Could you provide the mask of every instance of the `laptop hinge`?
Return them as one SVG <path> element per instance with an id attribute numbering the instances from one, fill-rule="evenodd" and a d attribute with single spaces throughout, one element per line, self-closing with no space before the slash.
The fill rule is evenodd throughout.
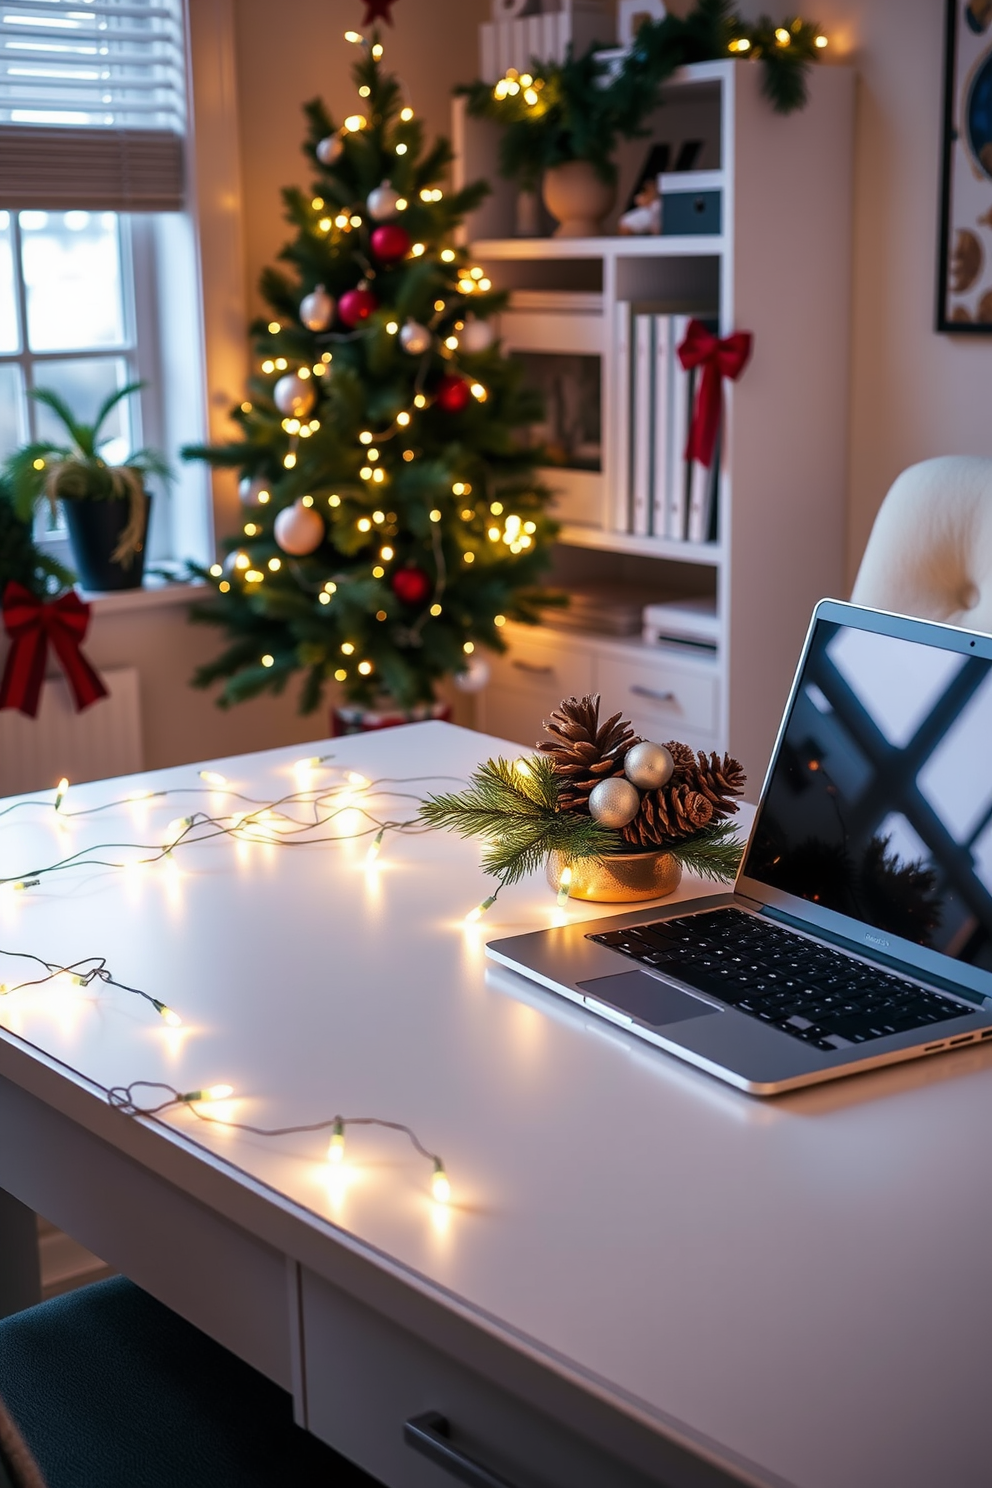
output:
<path id="1" fill-rule="evenodd" d="M 980 1008 L 992 1005 L 992 999 L 973 989 L 963 987 L 959 984 L 873 948 L 868 959 L 865 946 L 820 926 L 814 925 L 775 907 L 764 905 L 759 912 L 763 916 L 861 957 L 928 985 L 948 992 Z"/>

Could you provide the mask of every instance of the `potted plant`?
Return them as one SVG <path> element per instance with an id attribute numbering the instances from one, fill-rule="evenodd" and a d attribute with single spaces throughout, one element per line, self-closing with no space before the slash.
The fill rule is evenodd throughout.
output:
<path id="1" fill-rule="evenodd" d="M 456 90 L 467 97 L 469 114 L 494 120 L 504 127 L 499 159 L 501 173 L 532 193 L 542 184 L 545 206 L 560 221 L 555 236 L 594 236 L 614 203 L 617 170 L 613 156 L 618 139 L 633 139 L 645 133 L 643 123 L 658 104 L 660 84 L 682 65 L 731 57 L 762 62 L 764 93 L 776 111 L 786 113 L 803 106 L 806 99 L 805 73 L 810 63 L 820 58 L 827 41 L 813 24 L 797 19 L 776 25 L 764 15 L 754 25 L 743 20 L 728 0 L 701 0 L 683 17 L 669 14 L 659 21 L 645 19 L 621 60 L 594 44 L 578 57 L 570 52 L 562 63 L 533 61 L 529 74 L 512 69 L 494 85 L 479 81 Z"/>
<path id="2" fill-rule="evenodd" d="M 24 521 L 29 518 L 39 498 L 62 502 L 74 563 L 84 589 L 100 592 L 141 587 L 150 504 L 145 477 L 153 474 L 167 480 L 170 472 L 164 459 L 156 450 L 140 449 L 120 465 L 109 465 L 98 452 L 109 440 L 100 434 L 111 412 L 125 398 L 140 389 L 143 383 L 131 383 L 113 393 L 101 405 L 92 424 L 80 423 L 61 397 L 50 389 L 33 389 L 31 396 L 51 410 L 65 429 L 68 441 L 65 445 L 42 439 L 26 445 L 9 460 L 7 469 L 16 509 Z"/>

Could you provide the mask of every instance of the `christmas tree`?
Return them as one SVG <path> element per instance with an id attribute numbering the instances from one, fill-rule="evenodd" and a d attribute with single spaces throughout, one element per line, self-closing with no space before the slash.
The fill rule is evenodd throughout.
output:
<path id="1" fill-rule="evenodd" d="M 243 436 L 227 445 L 189 448 L 183 455 L 240 470 L 246 521 L 222 565 L 199 571 L 217 593 L 194 608 L 194 617 L 226 628 L 231 644 L 193 678 L 202 687 L 223 679 L 222 706 L 283 686 L 296 670 L 302 670 L 301 711 L 314 709 L 329 678 L 340 684 L 348 702 L 368 706 L 385 692 L 404 709 L 431 702 L 439 678 L 484 675 L 475 648 L 506 649 L 499 631 L 507 618 L 532 623 L 552 597 L 537 587 L 556 528 L 546 512 L 551 494 L 534 479 L 538 451 L 527 443 L 526 427 L 542 413 L 516 365 L 502 354 L 490 322 L 506 301 L 456 239 L 458 226 L 489 189 L 483 182 L 451 194 L 443 184 L 453 153 L 444 138 L 429 146 L 397 78 L 384 70 L 378 31 L 369 38 L 347 34 L 362 49 L 353 73 L 358 93 L 355 111 L 337 125 L 319 100 L 304 106 L 310 129 L 304 149 L 317 174 L 311 191 L 284 190 L 286 213 L 296 235 L 280 254 L 289 271 L 268 269 L 260 285 L 272 317 L 253 325 L 258 364 L 246 401 L 231 413 Z"/>

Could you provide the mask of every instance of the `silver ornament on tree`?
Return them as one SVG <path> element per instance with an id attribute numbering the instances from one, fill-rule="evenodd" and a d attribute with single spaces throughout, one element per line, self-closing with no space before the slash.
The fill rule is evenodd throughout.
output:
<path id="1" fill-rule="evenodd" d="M 459 335 L 459 342 L 462 349 L 469 353 L 480 353 L 488 349 L 492 344 L 495 337 L 495 333 L 489 321 L 480 319 L 474 316 L 468 316 Z"/>
<path id="2" fill-rule="evenodd" d="M 341 138 L 335 133 L 320 140 L 315 149 L 315 153 L 319 162 L 325 166 L 331 166 L 337 162 L 341 155 L 344 147 Z"/>
<path id="3" fill-rule="evenodd" d="M 405 323 L 399 332 L 399 339 L 402 347 L 409 355 L 421 355 L 428 351 L 432 343 L 432 333 L 428 328 L 410 318 Z"/>
<path id="4" fill-rule="evenodd" d="M 332 322 L 335 311 L 335 301 L 322 284 L 318 284 L 313 291 L 303 298 L 299 308 L 300 320 L 307 329 L 316 333 L 326 330 Z"/>
<path id="5" fill-rule="evenodd" d="M 481 691 L 487 686 L 490 679 L 490 666 L 484 659 L 477 657 L 471 658 L 465 671 L 456 673 L 453 680 L 457 689 L 465 693 L 473 693 Z"/>
<path id="6" fill-rule="evenodd" d="M 248 508 L 254 508 L 267 503 L 270 494 L 268 481 L 261 477 L 243 477 L 239 483 L 239 497 L 242 505 Z M 264 492 L 266 501 L 260 500 Z"/>
<path id="7" fill-rule="evenodd" d="M 315 404 L 317 396 L 316 391 L 310 379 L 303 379 L 295 372 L 286 374 L 277 381 L 273 390 L 273 399 L 277 408 L 284 415 L 302 419 L 308 414 Z"/>
<path id="8" fill-rule="evenodd" d="M 647 741 L 643 741 L 631 747 L 624 758 L 624 772 L 627 779 L 642 790 L 655 790 L 666 784 L 674 772 L 674 762 L 670 751 L 663 745 Z"/>
<path id="9" fill-rule="evenodd" d="M 319 514 L 310 506 L 304 505 L 302 499 L 279 512 L 275 519 L 273 530 L 276 542 L 283 551 L 292 556 L 306 556 L 317 549 L 324 537 L 324 523 Z"/>
<path id="10" fill-rule="evenodd" d="M 603 826 L 619 830 L 629 824 L 640 810 L 640 796 L 636 787 L 623 777 L 614 777 L 598 782 L 589 795 L 589 809 L 592 816 Z"/>
<path id="11" fill-rule="evenodd" d="M 395 215 L 400 195 L 392 186 L 388 180 L 384 180 L 381 184 L 370 192 L 367 199 L 367 208 L 370 215 L 374 220 L 381 222 Z"/>

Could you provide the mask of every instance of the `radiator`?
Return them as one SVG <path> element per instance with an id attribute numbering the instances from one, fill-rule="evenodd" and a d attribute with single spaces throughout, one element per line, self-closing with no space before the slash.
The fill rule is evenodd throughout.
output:
<path id="1" fill-rule="evenodd" d="M 98 779 L 142 770 L 143 762 L 139 698 L 139 675 L 135 668 L 121 668 L 101 673 L 110 695 L 76 714 L 64 679 L 54 678 L 44 682 L 37 719 L 30 719 L 11 709 L 0 711 L 0 796 L 51 788 L 63 775 L 73 782 Z"/>

